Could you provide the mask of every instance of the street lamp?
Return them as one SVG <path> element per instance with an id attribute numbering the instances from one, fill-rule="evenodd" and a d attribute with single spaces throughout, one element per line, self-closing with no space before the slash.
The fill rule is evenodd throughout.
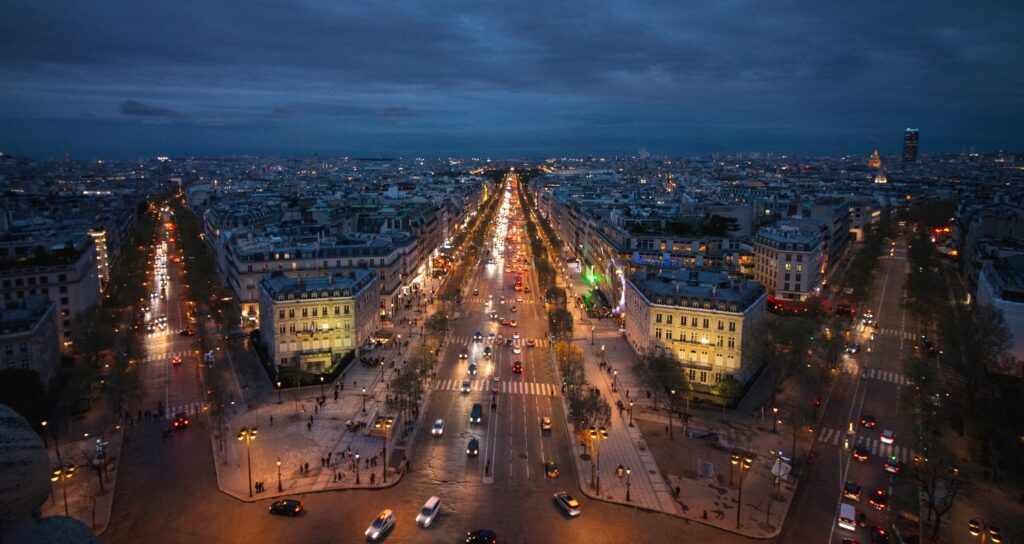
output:
<path id="1" fill-rule="evenodd" d="M 51 477 L 51 481 L 56 481 L 60 480 L 62 489 L 65 509 L 65 516 L 70 517 L 65 481 L 73 477 L 75 470 L 75 466 L 70 463 L 65 463 L 52 470 Z"/>
<path id="2" fill-rule="evenodd" d="M 383 383 L 384 379 L 385 363 L 383 359 L 382 359 L 380 364 L 381 372 L 381 380 Z"/>
<path id="3" fill-rule="evenodd" d="M 605 360 L 605 344 L 601 344 L 601 366 L 603 367 L 606 361 Z"/>
<path id="4" fill-rule="evenodd" d="M 739 466 L 740 475 L 739 490 L 739 494 L 737 506 L 737 511 L 736 528 L 740 529 L 740 519 L 742 503 L 742 493 L 744 477 L 746 471 L 749 471 L 752 465 L 753 459 L 749 454 L 745 454 Z"/>
<path id="5" fill-rule="evenodd" d="M 603 426 L 600 432 L 592 425 L 589 430 L 591 441 L 591 445 L 595 447 L 595 459 L 591 461 L 592 477 L 592 483 L 594 486 L 597 494 L 600 495 L 600 475 L 599 471 L 600 449 L 600 440 L 608 438 L 607 432 Z"/>
<path id="6" fill-rule="evenodd" d="M 971 518 L 968 523 L 968 530 L 971 535 L 979 538 L 983 544 L 986 542 L 986 539 L 990 539 L 995 543 L 1001 543 L 1001 532 L 999 528 L 983 520 L 976 518 Z"/>
<path id="7" fill-rule="evenodd" d="M 277 381 L 276 384 L 278 391 L 278 404 L 281 404 L 282 402 L 281 390 L 282 384 L 280 381 Z"/>
<path id="8" fill-rule="evenodd" d="M 631 481 L 630 477 L 631 473 L 631 468 L 627 466 L 625 469 L 627 480 L 626 502 L 631 502 L 631 496 L 630 491 L 631 485 Z"/>
<path id="9" fill-rule="evenodd" d="M 617 391 L 617 376 L 618 372 L 616 368 L 612 371 L 613 373 L 613 378 L 612 391 L 615 392 Z"/>
<path id="10" fill-rule="evenodd" d="M 775 433 L 777 432 L 777 425 L 778 419 L 777 415 L 779 410 L 778 411 L 778 407 L 774 406 L 772 407 L 773 419 L 773 423 L 772 432 Z"/>
<path id="11" fill-rule="evenodd" d="M 359 468 L 360 454 L 356 452 L 355 457 L 356 480 L 355 482 L 358 486 L 360 483 L 360 477 Z"/>
<path id="12" fill-rule="evenodd" d="M 739 464 L 740 460 L 740 455 L 737 453 L 732 453 L 730 456 L 730 485 L 734 485 L 734 481 L 733 477 L 734 467 Z"/>
<path id="13" fill-rule="evenodd" d="M 281 459 L 278 457 L 276 462 L 278 479 L 278 491 L 282 493 L 283 489 L 281 477 Z"/>
<path id="14" fill-rule="evenodd" d="M 246 444 L 247 448 L 248 481 L 249 487 L 249 496 L 252 497 L 253 493 L 251 473 L 251 449 L 250 445 L 252 440 L 255 440 L 258 432 L 258 428 L 254 427 L 243 427 L 239 432 L 237 438 L 240 441 L 244 440 Z"/>
<path id="15" fill-rule="evenodd" d="M 670 392 L 669 405 L 670 403 L 669 414 L 669 440 L 674 440 L 673 431 L 673 427 L 672 418 L 674 410 L 674 398 L 676 394 L 676 390 L 672 389 Z"/>
<path id="16" fill-rule="evenodd" d="M 46 428 L 48 424 L 48 420 L 42 420 L 41 423 L 41 434 L 44 440 L 44 450 L 49 448 L 48 447 L 46 435 Z"/>
<path id="17" fill-rule="evenodd" d="M 634 426 L 633 421 L 633 411 L 634 401 L 630 399 L 629 404 L 629 426 L 632 427 Z"/>
<path id="18" fill-rule="evenodd" d="M 321 398 L 323 398 L 325 397 L 324 388 L 324 376 L 321 375 L 320 377 L 321 389 Z"/>
<path id="19" fill-rule="evenodd" d="M 401 339 L 401 334 L 397 334 L 397 353 L 401 354 L 401 346 L 402 348 Z"/>
<path id="20" fill-rule="evenodd" d="M 590 344 L 593 345 L 594 345 L 594 339 L 595 327 L 593 324 L 591 327 L 591 340 Z"/>
<path id="21" fill-rule="evenodd" d="M 366 396 L 367 392 L 365 387 L 363 387 L 362 390 L 362 409 L 361 411 L 365 416 L 366 412 L 366 405 L 365 407 L 366 400 Z"/>

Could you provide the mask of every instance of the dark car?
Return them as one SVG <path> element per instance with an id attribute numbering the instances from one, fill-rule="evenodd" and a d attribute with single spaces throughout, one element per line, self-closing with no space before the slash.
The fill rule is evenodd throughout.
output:
<path id="1" fill-rule="evenodd" d="M 195 333 L 195 331 L 191 329 L 186 329 L 179 332 L 180 337 L 181 336 L 193 336 Z"/>
<path id="2" fill-rule="evenodd" d="M 473 532 L 467 533 L 466 544 L 496 544 L 496 533 L 489 530 L 478 530 Z"/>
<path id="3" fill-rule="evenodd" d="M 843 489 L 843 497 L 855 501 L 859 501 L 861 496 L 861 487 L 853 482 L 846 482 Z"/>
<path id="4" fill-rule="evenodd" d="M 296 516 L 303 510 L 303 502 L 293 499 L 282 499 L 272 503 L 269 508 L 269 512 L 274 515 L 283 515 Z"/>
<path id="5" fill-rule="evenodd" d="M 866 428 L 874 428 L 876 425 L 876 420 L 872 415 L 863 414 L 860 420 L 860 425 Z"/>
<path id="6" fill-rule="evenodd" d="M 475 456 L 479 455 L 479 442 L 477 438 L 473 438 L 469 440 L 467 447 L 467 456 Z"/>
<path id="7" fill-rule="evenodd" d="M 876 488 L 869 499 L 869 503 L 877 510 L 884 510 L 887 508 L 889 495 L 886 489 L 880 488 Z"/>
<path id="8" fill-rule="evenodd" d="M 867 462 L 870 457 L 869 451 L 864 448 L 858 447 L 853 449 L 851 453 L 854 459 L 860 462 Z"/>
<path id="9" fill-rule="evenodd" d="M 512 366 L 512 372 L 515 373 L 520 374 L 523 372 L 523 368 L 521 362 L 514 362 Z"/>
<path id="10" fill-rule="evenodd" d="M 189 426 L 189 420 L 186 413 L 180 412 L 175 414 L 174 419 L 172 425 L 174 429 L 179 429 L 183 430 Z"/>
<path id="11" fill-rule="evenodd" d="M 889 544 L 890 542 L 887 531 L 883 527 L 877 526 L 872 528 L 870 532 L 871 540 L 871 544 Z"/>
<path id="12" fill-rule="evenodd" d="M 887 472 L 894 474 L 899 474 L 903 467 L 903 463 L 896 457 L 894 456 L 889 458 L 885 461 L 883 465 L 883 469 Z"/>
<path id="13" fill-rule="evenodd" d="M 552 478 L 557 478 L 559 475 L 559 469 L 556 461 L 549 459 L 544 464 L 547 477 Z"/>

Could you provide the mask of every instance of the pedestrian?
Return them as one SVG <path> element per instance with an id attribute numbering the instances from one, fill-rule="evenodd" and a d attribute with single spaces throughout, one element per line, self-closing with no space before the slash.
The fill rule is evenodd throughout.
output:
<path id="1" fill-rule="evenodd" d="M 322 467 L 326 466 L 326 458 L 322 456 L 321 459 L 321 465 Z"/>
<path id="2" fill-rule="evenodd" d="M 309 418 L 310 424 L 312 424 L 314 420 L 314 416 L 312 415 L 311 414 Z"/>
<path id="3" fill-rule="evenodd" d="M 327 457 L 327 464 L 330 464 L 331 460 L 331 457 L 333 452 L 328 452 Z"/>
<path id="4" fill-rule="evenodd" d="M 271 414 L 269 417 L 269 422 L 272 427 L 273 424 L 273 417 Z"/>
<path id="5" fill-rule="evenodd" d="M 310 422 L 311 423 L 307 423 L 307 431 L 310 432 L 311 432 L 312 423 Z"/>
<path id="6" fill-rule="evenodd" d="M 319 404 L 318 402 L 318 404 L 314 406 L 315 410 L 315 414 L 318 414 Z"/>
<path id="7" fill-rule="evenodd" d="M 375 483 L 375 473 L 371 473 L 370 476 L 370 481 L 371 485 L 374 485 Z"/>
<path id="8" fill-rule="evenodd" d="M 304 463 L 304 468 L 306 473 L 308 474 L 309 470 L 309 463 L 307 462 L 308 463 Z"/>
<path id="9" fill-rule="evenodd" d="M 628 388 L 626 391 L 626 398 L 629 399 L 630 397 L 630 391 Z"/>

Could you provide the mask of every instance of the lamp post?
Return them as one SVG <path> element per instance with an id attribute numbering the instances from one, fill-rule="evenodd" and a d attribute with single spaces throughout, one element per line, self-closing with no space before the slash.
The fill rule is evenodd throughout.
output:
<path id="1" fill-rule="evenodd" d="M 740 461 L 740 454 L 733 452 L 730 456 L 730 485 L 734 485 L 734 479 L 733 475 L 734 471 L 734 467 L 738 465 Z"/>
<path id="2" fill-rule="evenodd" d="M 300 381 L 297 375 L 295 383 L 295 394 L 294 399 L 296 415 L 297 417 L 299 413 L 298 403 L 299 393 L 299 387 Z"/>
<path id="3" fill-rule="evenodd" d="M 359 468 L 360 454 L 356 452 L 355 457 L 355 462 L 356 482 L 355 482 L 358 486 L 360 483 L 360 475 Z"/>
<path id="4" fill-rule="evenodd" d="M 281 460 L 278 456 L 276 463 L 277 468 L 278 484 L 278 491 L 282 493 L 283 489 L 281 477 Z"/>
<path id="5" fill-rule="evenodd" d="M 778 407 L 773 405 L 772 409 L 773 417 L 773 424 L 772 431 L 773 433 L 777 433 L 778 411 Z"/>
<path id="6" fill-rule="evenodd" d="M 600 449 L 600 442 L 603 438 L 607 438 L 607 431 L 602 427 L 600 432 L 594 426 L 590 426 L 590 430 L 591 443 L 594 447 L 595 451 L 595 460 L 592 460 L 591 466 L 592 470 L 592 484 L 594 485 L 596 493 L 600 496 L 600 475 L 599 471 Z"/>
<path id="7" fill-rule="evenodd" d="M 605 344 L 601 344 L 601 366 L 603 367 L 606 361 L 605 360 Z"/>
<path id="8" fill-rule="evenodd" d="M 49 448 L 48 446 L 46 434 L 48 422 L 47 420 L 41 420 L 41 434 L 44 441 L 44 450 Z"/>
<path id="9" fill-rule="evenodd" d="M 676 390 L 673 388 L 670 392 L 669 405 L 670 403 L 669 412 L 669 440 L 674 440 L 673 431 L 673 427 L 672 418 L 674 410 L 674 398 L 676 394 Z"/>
<path id="10" fill-rule="evenodd" d="M 968 523 L 968 531 L 972 536 L 979 537 L 982 544 L 984 544 L 989 537 L 994 542 L 1001 542 L 1001 532 L 998 527 L 978 518 L 971 518 Z"/>
<path id="11" fill-rule="evenodd" d="M 58 462 L 61 464 L 56 468 L 54 468 L 51 474 L 51 481 L 60 481 L 62 489 L 65 509 L 65 516 L 70 517 L 65 481 L 73 477 L 75 470 L 75 466 L 70 463 L 65 464 L 61 462 L 58 453 Z"/>
<path id="12" fill-rule="evenodd" d="M 594 345 L 595 341 L 594 343 L 595 326 L 593 324 L 591 327 L 591 340 L 590 344 L 593 345 Z"/>
<path id="13" fill-rule="evenodd" d="M 384 382 L 384 378 L 385 364 L 384 360 L 382 359 L 380 364 L 381 372 L 381 382 Z"/>
<path id="14" fill-rule="evenodd" d="M 625 470 L 627 479 L 627 483 L 626 500 L 627 502 L 631 502 L 631 496 L 630 492 L 631 486 L 631 481 L 630 477 L 631 473 L 631 468 L 627 466 Z"/>
<path id="15" fill-rule="evenodd" d="M 396 343 L 397 349 L 397 353 L 401 354 L 401 349 L 402 345 L 401 340 L 401 334 L 397 334 L 397 345 Z"/>
<path id="16" fill-rule="evenodd" d="M 248 481 L 249 487 L 249 496 L 252 497 L 253 493 L 251 473 L 251 449 L 250 445 L 252 440 L 255 440 L 258 432 L 257 427 L 243 427 L 239 432 L 237 438 L 240 441 L 244 440 L 246 444 L 247 450 Z"/>
<path id="17" fill-rule="evenodd" d="M 382 468 L 382 483 L 386 483 L 387 463 L 387 450 L 389 434 L 390 429 L 391 425 L 388 422 L 386 418 L 384 421 L 385 434 L 384 432 L 384 440 L 382 454 L 383 467 Z"/>
<path id="18" fill-rule="evenodd" d="M 362 390 L 362 407 L 361 411 L 365 416 L 366 412 L 366 405 L 365 407 L 366 400 L 366 396 L 367 392 L 365 387 L 363 387 Z"/>
<path id="19" fill-rule="evenodd" d="M 324 376 L 321 375 L 320 377 L 321 389 L 321 398 L 324 398 L 325 395 L 324 390 Z"/>
<path id="20" fill-rule="evenodd" d="M 278 404 L 282 404 L 282 396 L 281 389 L 282 383 L 279 381 L 277 381 L 276 384 L 278 392 Z"/>
<path id="21" fill-rule="evenodd" d="M 753 461 L 749 454 L 743 456 L 742 462 L 739 465 L 740 476 L 739 487 L 739 493 L 737 507 L 736 529 L 740 529 L 740 521 L 742 502 L 742 491 L 745 472 L 750 469 Z"/>
<path id="22" fill-rule="evenodd" d="M 613 379 L 612 390 L 613 392 L 617 392 L 617 376 L 618 372 L 616 368 L 612 371 L 613 375 Z"/>
<path id="23" fill-rule="evenodd" d="M 633 411 L 634 401 L 630 399 L 629 406 L 629 426 L 632 427 L 634 426 L 633 421 Z"/>

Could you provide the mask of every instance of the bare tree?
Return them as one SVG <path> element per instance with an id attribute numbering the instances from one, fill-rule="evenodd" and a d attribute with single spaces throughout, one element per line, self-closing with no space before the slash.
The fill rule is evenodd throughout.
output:
<path id="1" fill-rule="evenodd" d="M 953 464 L 943 457 L 930 459 L 913 467 L 911 473 L 920 490 L 924 500 L 924 504 L 928 512 L 928 520 L 931 524 L 931 540 L 937 542 L 944 517 L 948 514 L 958 500 L 968 493 L 970 484 L 965 475 Z"/>

